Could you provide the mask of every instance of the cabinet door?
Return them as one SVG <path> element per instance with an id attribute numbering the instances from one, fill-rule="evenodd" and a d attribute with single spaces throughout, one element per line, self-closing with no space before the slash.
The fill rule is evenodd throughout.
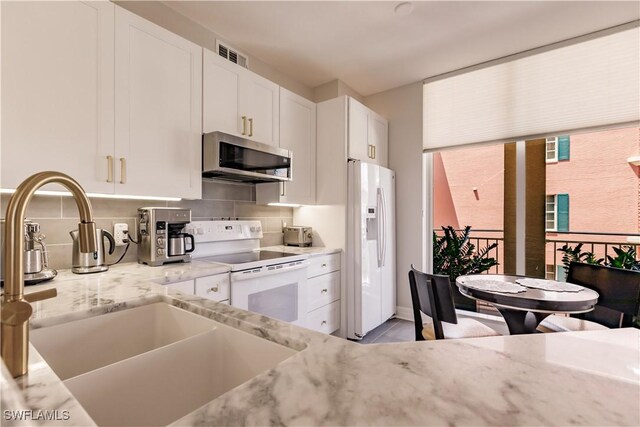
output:
<path id="1" fill-rule="evenodd" d="M 194 293 L 194 280 L 188 280 L 184 281 L 176 282 L 165 285 L 167 288 L 184 293 L 184 294 L 193 295 Z"/>
<path id="2" fill-rule="evenodd" d="M 242 69 L 238 66 L 221 57 L 214 52 L 204 49 L 203 54 L 203 129 L 204 133 L 219 131 L 242 137 L 242 114 L 239 110 L 238 97 L 240 82 L 240 76 Z"/>
<path id="3" fill-rule="evenodd" d="M 367 107 L 352 98 L 349 98 L 348 121 L 348 158 L 364 161 L 369 161 L 369 149 L 368 135 L 369 127 L 368 123 L 369 117 L 369 111 Z"/>
<path id="4" fill-rule="evenodd" d="M 228 273 L 211 276 L 203 277 L 195 279 L 195 294 L 201 297 L 218 301 L 228 301 L 230 296 L 230 282 Z"/>
<path id="5" fill-rule="evenodd" d="M 383 118 L 370 111 L 368 123 L 369 128 L 368 135 L 368 144 L 370 147 L 374 147 L 372 152 L 369 152 L 369 161 L 377 164 L 386 168 L 388 161 L 388 122 Z"/>
<path id="6" fill-rule="evenodd" d="M 202 48 L 148 21 L 121 8 L 116 6 L 115 27 L 115 70 L 116 194 L 195 198 L 201 198 L 202 66 Z"/>
<path id="7" fill-rule="evenodd" d="M 272 82 L 247 70 L 243 70 L 239 94 L 239 100 L 240 104 L 239 109 L 240 113 L 247 116 L 246 137 L 255 141 L 275 146 L 279 146 L 279 86 Z"/>
<path id="8" fill-rule="evenodd" d="M 1 2 L 2 100 L 2 150 L 1 179 L 3 188 L 14 188 L 31 174 L 45 170 L 56 170 L 72 176 L 89 192 L 114 193 L 114 183 L 108 181 L 108 156 L 112 156 L 114 148 L 113 119 L 113 24 L 114 4 L 108 1 L 86 2 Z M 46 188 L 61 189 L 53 185 Z"/>
<path id="9" fill-rule="evenodd" d="M 316 168 L 316 104 L 283 88 L 280 88 L 280 147 L 293 151 L 293 162 L 292 181 L 284 183 L 256 184 L 256 199 L 258 203 L 315 204 Z"/>

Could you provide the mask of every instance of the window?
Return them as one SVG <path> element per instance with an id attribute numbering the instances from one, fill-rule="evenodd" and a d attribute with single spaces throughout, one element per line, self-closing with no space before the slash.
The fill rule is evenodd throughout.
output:
<path id="1" fill-rule="evenodd" d="M 545 219 L 546 223 L 546 231 L 557 231 L 557 210 L 556 212 L 557 200 L 556 195 L 547 195 L 546 198 Z"/>
<path id="2" fill-rule="evenodd" d="M 546 138 L 546 163 L 553 163 L 564 160 L 569 160 L 570 156 L 570 135 L 562 135 L 564 136 L 552 137 Z"/>
<path id="3" fill-rule="evenodd" d="M 558 161 L 558 137 L 552 137 L 550 138 L 546 138 L 546 162 L 549 163 Z"/>
<path id="4" fill-rule="evenodd" d="M 555 268 L 553 264 L 546 264 L 546 271 L 545 278 L 548 280 L 555 280 Z"/>
<path id="5" fill-rule="evenodd" d="M 558 194 L 556 195 L 546 195 L 545 214 L 545 225 L 546 231 L 569 231 L 569 194 Z"/>

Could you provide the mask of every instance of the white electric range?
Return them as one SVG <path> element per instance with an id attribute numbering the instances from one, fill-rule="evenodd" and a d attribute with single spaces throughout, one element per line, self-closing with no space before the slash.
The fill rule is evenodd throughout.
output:
<path id="1" fill-rule="evenodd" d="M 185 232 L 194 235 L 195 247 L 192 258 L 200 261 L 227 264 L 230 268 L 230 305 L 296 324 L 303 325 L 306 312 L 306 282 L 308 262 L 306 255 L 264 250 L 260 250 L 260 239 L 263 235 L 260 221 L 215 220 L 213 221 L 193 221 L 185 227 Z"/>

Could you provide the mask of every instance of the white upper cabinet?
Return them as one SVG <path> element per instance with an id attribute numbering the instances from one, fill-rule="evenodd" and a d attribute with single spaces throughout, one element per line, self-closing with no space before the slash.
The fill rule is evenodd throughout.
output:
<path id="1" fill-rule="evenodd" d="M 201 198 L 201 168 L 202 48 L 107 1 L 66 2 L 2 2 L 2 187 L 14 188 L 29 175 L 44 170 L 56 170 L 74 177 L 87 192 L 107 194 Z M 52 184 L 46 188 L 60 189 Z"/>
<path id="2" fill-rule="evenodd" d="M 348 98 L 348 116 L 349 128 L 348 157 L 350 158 L 387 167 L 388 149 L 388 121 L 353 98 Z"/>
<path id="3" fill-rule="evenodd" d="M 114 193 L 114 183 L 108 181 L 110 160 L 106 157 L 114 154 L 114 94 L 113 90 L 114 20 L 114 5 L 110 1 L 97 2 L 1 2 L 2 58 L 2 125 L 1 182 L 3 188 L 14 188 L 28 176 L 44 170 L 56 170 L 72 176 L 89 192 Z M 46 188 L 62 189 L 53 185 Z"/>
<path id="4" fill-rule="evenodd" d="M 204 49 L 203 59 L 204 63 L 203 89 L 204 93 L 203 106 L 204 133 L 220 131 L 278 147 L 280 141 L 279 118 L 280 111 L 279 104 L 279 86 L 272 82 L 242 67 L 232 63 L 211 51 Z"/>
<path id="5" fill-rule="evenodd" d="M 117 194 L 194 198 L 201 198 L 201 172 L 202 48 L 136 15 L 117 6 L 115 20 L 115 136 L 116 140 L 115 159 L 115 178 Z"/>
<path id="6" fill-rule="evenodd" d="M 292 182 L 257 184 L 256 189 L 256 199 L 257 203 L 315 204 L 316 176 L 316 104 L 298 95 L 280 87 L 280 147 L 293 152 Z"/>

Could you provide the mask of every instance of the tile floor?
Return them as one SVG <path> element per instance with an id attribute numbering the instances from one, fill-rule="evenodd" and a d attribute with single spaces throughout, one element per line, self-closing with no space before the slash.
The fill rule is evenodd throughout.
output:
<path id="1" fill-rule="evenodd" d="M 389 320 L 367 334 L 359 343 L 363 344 L 380 343 L 387 343 L 415 341 L 414 322 L 395 318 Z M 506 325 L 501 318 L 489 319 L 481 318 L 473 316 L 474 319 L 479 321 L 490 327 L 502 335 L 508 335 L 508 330 Z M 458 316 L 465 317 L 463 314 Z"/>

